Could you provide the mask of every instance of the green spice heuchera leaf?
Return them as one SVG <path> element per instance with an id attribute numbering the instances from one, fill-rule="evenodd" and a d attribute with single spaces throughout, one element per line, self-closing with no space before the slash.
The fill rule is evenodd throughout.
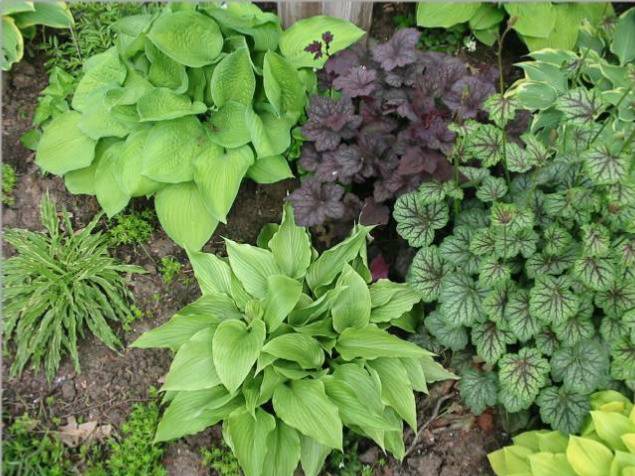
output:
<path id="1" fill-rule="evenodd" d="M 260 234 L 258 247 L 226 240 L 228 259 L 200 252 L 188 253 L 203 296 L 174 315 L 167 323 L 141 336 L 133 345 L 137 347 L 169 347 L 177 352 L 162 390 L 169 391 L 169 403 L 157 430 L 156 441 L 165 441 L 200 431 L 222 421 L 224 438 L 233 451 L 244 473 L 250 476 L 293 475 L 299 463 L 308 474 L 317 475 L 330 450 L 342 450 L 344 426 L 376 442 L 401 459 L 405 453 L 402 433 L 403 421 L 416 430 L 415 391 L 426 392 L 428 383 L 456 377 L 434 361 L 430 352 L 389 332 L 403 319 L 422 298 L 407 284 L 382 279 L 370 285 L 370 272 L 366 266 L 366 237 L 370 228 L 357 226 L 350 238 L 320 255 L 312 249 L 307 230 L 296 226 L 291 206 L 286 206 L 281 226 L 268 225 Z M 467 335 L 463 329 L 463 342 L 467 344 Z"/>
<path id="2" fill-rule="evenodd" d="M 398 232 L 406 239 L 410 245 L 419 247 L 430 244 L 433 240 L 435 231 L 442 228 L 447 224 L 448 218 L 448 208 L 445 203 L 433 202 L 428 203 L 426 198 L 415 193 L 407 193 L 398 198 L 394 208 L 393 215 L 398 222 Z"/>
<path id="3" fill-rule="evenodd" d="M 298 61 L 298 56 L 311 56 L 302 50 L 309 44 L 289 45 L 289 38 L 297 35 L 297 24 L 290 33 L 282 32 L 279 18 L 251 4 L 231 5 L 201 4 L 189 9 L 167 4 L 161 13 L 122 18 L 112 28 L 117 34 L 114 47 L 86 59 L 82 76 L 74 91 L 70 110 L 57 114 L 45 125 L 36 151 L 36 162 L 44 171 L 63 176 L 70 192 L 96 195 L 101 207 L 111 216 L 124 209 L 132 197 L 154 195 L 160 223 L 169 236 L 182 247 L 196 252 L 208 241 L 219 223 L 225 221 L 243 179 L 247 177 L 260 183 L 270 183 L 289 178 L 292 173 L 283 155 L 291 145 L 291 131 L 304 111 L 312 70 L 300 69 L 319 65 Z M 317 23 L 326 28 L 333 27 L 330 54 L 349 45 L 363 32 L 349 22 L 324 16 Z"/>
<path id="4" fill-rule="evenodd" d="M 518 405 L 516 408 L 508 408 L 508 410 L 513 412 L 528 408 L 534 400 L 547 381 L 550 368 L 548 361 L 542 357 L 538 350 L 525 347 L 515 354 L 510 353 L 503 356 L 499 363 L 499 380 L 502 391 L 509 394 L 513 398 L 517 399 Z"/>
<path id="5" fill-rule="evenodd" d="M 461 374 L 461 379 L 459 382 L 459 389 L 463 399 L 470 409 L 476 415 L 480 415 L 487 407 L 494 406 L 497 402 L 497 381 L 496 374 L 492 372 L 483 372 L 473 369 L 468 369 Z"/>

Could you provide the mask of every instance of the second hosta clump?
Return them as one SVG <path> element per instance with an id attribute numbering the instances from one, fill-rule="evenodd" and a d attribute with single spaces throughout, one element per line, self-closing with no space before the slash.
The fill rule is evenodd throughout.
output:
<path id="1" fill-rule="evenodd" d="M 398 458 L 404 457 L 403 421 L 416 430 L 417 421 L 414 392 L 427 392 L 427 383 L 455 377 L 434 361 L 431 353 L 388 332 L 393 327 L 412 330 L 409 313 L 421 297 L 407 285 L 384 280 L 372 283 L 366 260 L 366 238 L 371 228 L 359 226 L 348 239 L 319 255 L 312 247 L 307 230 L 295 225 L 292 212 L 287 207 L 281 224 L 266 227 L 259 240 L 263 248 L 226 240 L 228 260 L 198 252 L 190 256 L 203 295 L 162 326 L 143 335 L 134 345 L 138 347 L 168 347 L 177 352 L 163 386 L 169 405 L 158 428 L 156 438 L 159 442 L 194 433 L 223 421 L 223 435 L 247 476 L 270 475 L 292 475 L 299 463 L 307 476 L 317 475 L 328 453 L 342 449 L 344 426 L 371 439 Z"/>

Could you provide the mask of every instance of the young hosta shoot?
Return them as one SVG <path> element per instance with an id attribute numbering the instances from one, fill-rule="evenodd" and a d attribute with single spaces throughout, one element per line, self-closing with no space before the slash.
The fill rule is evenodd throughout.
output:
<path id="1" fill-rule="evenodd" d="M 418 191 L 400 196 L 394 207 L 397 230 L 409 244 L 420 248 L 412 261 L 408 280 L 425 302 L 436 304 L 425 320 L 425 328 L 443 345 L 455 351 L 473 346 L 480 365 L 465 372 L 459 388 L 465 401 L 476 414 L 497 403 L 510 413 L 527 409 L 536 401 L 544 422 L 563 432 L 579 431 L 591 393 L 619 380 L 632 387 L 635 376 L 635 167 L 633 160 L 633 116 L 625 116 L 610 94 L 602 96 L 599 89 L 610 86 L 605 78 L 596 76 L 599 85 L 581 90 L 572 77 L 572 87 L 557 100 L 548 114 L 560 120 L 546 121 L 547 110 L 531 131 L 516 139 L 506 130 L 525 97 L 521 94 L 494 95 L 484 104 L 494 125 L 468 121 L 452 126 L 459 138 L 453 154 L 457 176 L 456 182 L 422 184 Z M 581 72 L 590 77 L 597 59 L 593 52 L 588 60 L 571 52 L 546 51 L 532 53 L 546 62 L 563 58 L 561 76 L 567 78 L 564 58 L 577 57 Z M 618 82 L 633 66 L 614 67 L 612 77 Z M 548 68 L 538 60 L 536 67 Z M 503 178 L 503 166 L 510 176 Z"/>
<path id="2" fill-rule="evenodd" d="M 371 228 L 359 225 L 348 239 L 319 255 L 312 247 L 307 229 L 296 226 L 290 205 L 286 207 L 281 224 L 267 227 L 259 239 L 261 248 L 226 240 L 228 260 L 198 251 L 189 254 L 203 296 L 174 315 L 166 324 L 143 335 L 133 345 L 137 347 L 167 347 L 177 352 L 162 389 L 169 404 L 157 429 L 156 440 L 161 442 L 197 432 L 222 421 L 223 435 L 236 456 L 246 476 L 273 475 L 292 476 L 299 463 L 307 476 L 317 476 L 325 459 L 333 449 L 341 451 L 344 426 L 372 440 L 399 459 L 404 456 L 403 421 L 416 430 L 417 422 L 414 392 L 426 392 L 429 382 L 455 377 L 434 361 L 431 353 L 390 333 L 391 327 L 412 330 L 409 313 L 421 297 L 407 285 L 383 279 L 372 283 L 366 259 L 366 238 Z"/>
<path id="3" fill-rule="evenodd" d="M 304 111 L 307 90 L 312 89 L 313 71 L 301 70 L 303 56 L 287 43 L 276 14 L 263 12 L 253 4 L 212 2 L 194 6 L 171 4 L 160 12 L 125 17 L 111 26 L 117 33 L 115 46 L 86 60 L 83 75 L 74 92 L 70 110 L 55 114 L 44 130 L 37 146 L 36 161 L 44 171 L 63 176 L 67 187 L 73 193 L 94 195 L 109 217 L 124 209 L 132 197 L 154 196 L 157 215 L 164 230 L 178 244 L 191 250 L 199 250 L 212 234 L 219 222 L 225 222 L 243 178 L 248 177 L 259 183 L 271 183 L 293 176 L 283 155 L 291 143 L 290 131 Z M 318 23 L 321 28 L 337 27 L 336 50 L 354 42 L 363 32 L 350 23 L 322 16 Z"/>
<path id="4" fill-rule="evenodd" d="M 4 336 L 8 341 L 13 340 L 16 346 L 16 355 L 11 367 L 11 374 L 18 376 L 29 362 L 35 367 L 43 364 L 48 381 L 53 379 L 63 355 L 69 354 L 76 370 L 80 370 L 77 341 L 87 329 L 113 350 L 119 346 L 119 341 L 109 326 L 108 321 L 128 321 L 134 317 L 129 305 L 132 297 L 123 274 L 145 272 L 140 267 L 120 264 L 108 254 L 109 237 L 93 231 L 99 219 L 98 215 L 83 230 L 73 231 L 68 212 L 63 211 L 61 221 L 52 202 L 46 195 L 40 205 L 41 220 L 46 232 L 42 233 L 19 229 L 4 230 L 4 239 L 15 249 L 16 255 L 6 260 L 4 264 Z"/>
<path id="5" fill-rule="evenodd" d="M 581 434 L 565 435 L 557 431 L 542 430 L 525 432 L 513 438 L 513 445 L 508 446 L 487 455 L 494 472 L 497 476 L 513 476 L 517 475 L 536 476 L 579 476 L 602 475 L 627 476 L 635 474 L 635 414 L 633 402 L 623 395 L 615 391 L 602 391 L 592 395 L 589 402 L 585 399 L 585 407 L 579 410 L 587 421 Z"/>

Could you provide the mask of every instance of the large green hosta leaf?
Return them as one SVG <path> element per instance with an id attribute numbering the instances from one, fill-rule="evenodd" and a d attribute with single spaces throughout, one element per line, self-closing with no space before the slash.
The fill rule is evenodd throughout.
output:
<path id="1" fill-rule="evenodd" d="M 36 155 L 36 163 L 45 171 L 59 175 L 63 175 L 67 172 L 89 166 L 94 159 L 96 141 L 84 134 L 78 127 L 81 117 L 80 113 L 73 111 L 69 111 L 54 118 L 46 128 L 38 144 Z"/>
<path id="2" fill-rule="evenodd" d="M 225 428 L 226 434 L 229 438 L 233 449 L 243 471 L 246 476 L 259 476 L 263 474 L 263 469 L 266 459 L 268 448 L 268 439 L 276 427 L 276 419 L 270 414 L 259 408 L 257 408 L 253 416 L 246 410 L 238 411 L 234 413 L 227 419 Z M 270 460 L 265 464 L 271 464 Z"/>
<path id="3" fill-rule="evenodd" d="M 192 11 L 179 11 L 172 13 L 165 12 L 154 22 L 148 34 L 148 38 L 164 53 L 174 60 L 186 66 L 193 67 L 201 67 L 213 63 L 222 50 L 223 38 L 216 22 L 205 15 Z"/>
<path id="4" fill-rule="evenodd" d="M 224 150 L 210 144 L 194 161 L 193 180 L 202 196 L 207 209 L 212 217 L 226 224 L 227 215 L 238 193 L 242 181 L 248 169 L 253 163 L 254 159 L 252 149 L 246 146 L 235 149 Z"/>
<path id="5" fill-rule="evenodd" d="M 207 111 L 207 107 L 204 103 L 196 101 L 192 102 L 188 96 L 175 93 L 173 90 L 166 88 L 154 88 L 139 98 L 137 105 L 137 109 L 140 121 L 144 122 L 153 121 L 162 121 L 179 118 L 184 116 L 201 114 Z"/>
<path id="6" fill-rule="evenodd" d="M 205 149 L 211 146 L 207 138 L 205 130 L 197 118 L 190 116 L 156 123 L 149 132 L 143 156 L 143 175 L 158 182 L 171 183 L 188 182 L 193 179 L 194 167 L 194 161 Z"/>
<path id="7" fill-rule="evenodd" d="M 397 230 L 399 234 L 407 240 L 410 246 L 417 247 L 426 246 L 431 244 L 434 237 L 435 230 L 443 228 L 448 222 L 448 208 L 446 203 L 425 203 L 425 200 L 416 193 L 409 193 L 400 196 L 397 200 L 394 208 L 393 215 L 397 223 Z"/>
<path id="8" fill-rule="evenodd" d="M 84 75 L 78 84 L 72 100 L 72 108 L 78 111 L 83 111 L 88 107 L 92 105 L 96 99 L 108 89 L 122 85 L 127 75 L 127 70 L 124 64 L 119 57 L 116 48 L 112 47 L 103 53 L 98 54 L 89 58 L 84 65 Z"/>
<path id="9" fill-rule="evenodd" d="M 295 380 L 279 386 L 274 390 L 272 402 L 277 416 L 288 425 L 328 447 L 342 450 L 342 423 L 336 406 L 330 401 L 325 392 L 323 382 L 316 380 Z"/>
<path id="10" fill-rule="evenodd" d="M 0 64 L 0 68 L 4 71 L 8 71 L 13 63 L 20 61 L 22 59 L 24 51 L 24 42 L 22 34 L 16 25 L 14 19 L 8 16 L 2 15 L 2 56 Z"/>
<path id="11" fill-rule="evenodd" d="M 209 124 L 211 131 L 209 137 L 211 141 L 221 146 L 228 148 L 235 148 L 245 145 L 251 141 L 251 134 L 247 126 L 245 118 L 248 106 L 239 102 L 233 101 L 227 101 L 219 110 L 212 113 Z"/>
<path id="12" fill-rule="evenodd" d="M 270 51 L 265 54 L 263 68 L 263 80 L 265 93 L 275 111 L 279 115 L 286 115 L 296 118 L 303 112 L 306 100 L 305 91 L 296 69 L 286 59 L 274 52 Z"/>
<path id="13" fill-rule="evenodd" d="M 234 101 L 249 106 L 252 102 L 256 86 L 256 82 L 251 63 L 249 51 L 246 47 L 241 47 L 223 58 L 215 67 L 212 75 L 210 87 L 212 97 L 216 106 L 220 108 L 224 106 L 228 101 Z"/>
<path id="14" fill-rule="evenodd" d="M 168 185 L 155 194 L 155 209 L 161 225 L 171 239 L 188 250 L 197 251 L 209 240 L 219 223 L 208 212 L 203 199 L 193 181 L 185 183 Z"/>

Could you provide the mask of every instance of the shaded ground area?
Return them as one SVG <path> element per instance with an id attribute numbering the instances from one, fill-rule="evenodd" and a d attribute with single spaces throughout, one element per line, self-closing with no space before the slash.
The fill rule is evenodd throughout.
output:
<path id="1" fill-rule="evenodd" d="M 92 337 L 86 337 L 80 345 L 81 374 L 77 374 L 65 359 L 55 380 L 48 384 L 41 372 L 26 371 L 19 379 L 9 378 L 7 371 L 11 361 L 10 352 L 6 353 L 2 376 L 4 381 L 2 400 L 5 422 L 26 412 L 39 416 L 55 430 L 53 419 L 81 418 L 118 427 L 129 413 L 132 404 L 148 400 L 147 389 L 152 386 L 158 387 L 172 360 L 168 351 L 141 350 L 124 348 L 119 353 L 111 351 Z M 413 432 L 406 433 L 406 447 L 413 446 L 403 464 L 384 456 L 379 449 L 367 442 L 359 443 L 359 462 L 372 466 L 375 475 L 403 475 L 448 476 L 490 474 L 485 456 L 505 438 L 488 417 L 476 420 L 459 405 L 455 388 L 446 384 L 434 387 L 430 398 L 419 398 L 420 425 L 424 425 L 415 444 Z M 29 129 L 39 90 L 46 86 L 46 75 L 39 58 L 27 59 L 15 66 L 11 73 L 3 77 L 3 160 L 15 168 L 18 175 L 14 205 L 3 211 L 3 226 L 40 229 L 38 206 L 43 193 L 49 192 L 56 202 L 71 211 L 75 228 L 83 227 L 100 209 L 93 197 L 70 195 L 59 178 L 42 176 L 34 162 L 33 153 L 21 146 L 18 137 Z M 114 252 L 121 260 L 143 266 L 148 274 L 132 277 L 131 285 L 144 318 L 135 322 L 129 332 L 117 329 L 126 346 L 143 332 L 164 322 L 177 310 L 197 297 L 198 290 L 183 252 L 157 227 L 149 243 L 143 247 L 122 247 Z M 205 250 L 223 253 L 222 236 L 241 242 L 254 243 L 262 224 L 279 221 L 283 198 L 295 185 L 294 180 L 268 186 L 260 186 L 250 182 L 244 184 L 230 214 L 227 226 L 221 226 Z M 220 440 L 220 430 L 215 428 L 168 445 L 164 461 L 169 474 L 187 476 L 210 474 L 201 464 L 200 449 Z M 175 256 L 185 265 L 173 284 L 165 285 L 158 271 L 158 264 L 163 256 Z M 379 241 L 395 239 L 394 232 L 379 229 Z M 327 474 L 351 474 L 337 468 L 331 468 Z M 132 205 L 137 208 L 148 207 L 149 203 L 140 201 Z M 402 267 L 407 267 L 410 258 L 406 256 Z M 390 256 L 393 263 L 399 256 Z M 12 250 L 4 248 L 5 256 Z"/>

